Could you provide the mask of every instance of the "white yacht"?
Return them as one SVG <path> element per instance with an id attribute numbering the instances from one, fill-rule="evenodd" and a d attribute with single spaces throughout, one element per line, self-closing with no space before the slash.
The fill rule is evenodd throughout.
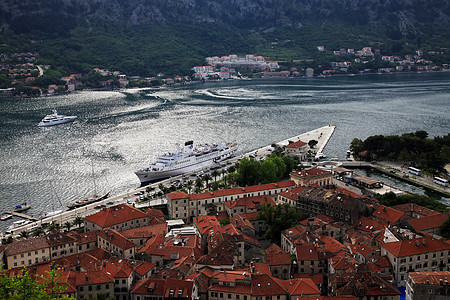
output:
<path id="1" fill-rule="evenodd" d="M 53 110 L 53 113 L 45 116 L 38 125 L 40 127 L 45 127 L 62 124 L 74 121 L 77 117 L 78 116 L 71 116 L 59 115 L 56 110 Z"/>
<path id="2" fill-rule="evenodd" d="M 237 144 L 231 143 L 217 143 L 198 145 L 194 147 L 193 141 L 188 141 L 178 153 L 167 153 L 162 155 L 157 158 L 156 162 L 152 163 L 149 167 L 135 172 L 142 183 L 153 182 L 157 180 L 171 177 L 198 170 L 210 166 L 233 156 L 237 150 Z"/>

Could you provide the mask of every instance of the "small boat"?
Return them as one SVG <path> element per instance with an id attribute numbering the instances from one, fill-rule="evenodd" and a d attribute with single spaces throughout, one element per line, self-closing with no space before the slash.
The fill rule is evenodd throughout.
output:
<path id="1" fill-rule="evenodd" d="M 74 121 L 77 117 L 78 116 L 71 116 L 59 115 L 56 110 L 53 110 L 53 113 L 45 116 L 38 125 L 38 127 L 45 127 L 62 124 Z"/>
<path id="2" fill-rule="evenodd" d="M 7 232 L 23 226 L 28 224 L 32 222 L 31 220 L 19 220 L 14 222 L 8 227 Z"/>
<path id="3" fill-rule="evenodd" d="M 13 217 L 12 216 L 11 214 L 6 214 L 1 217 L 0 218 L 1 221 L 4 221 L 9 219 Z"/>
<path id="4" fill-rule="evenodd" d="M 90 204 L 108 198 L 108 197 L 110 193 L 108 190 L 108 192 L 102 195 L 93 195 L 89 197 L 87 197 L 83 199 L 68 203 L 67 206 L 70 209 L 72 209 Z"/>
<path id="5" fill-rule="evenodd" d="M 43 219 L 44 218 L 55 216 L 60 214 L 64 211 L 62 210 L 58 210 L 54 211 L 48 212 L 43 215 Z"/>
<path id="6" fill-rule="evenodd" d="M 31 208 L 31 204 L 27 204 L 26 202 L 23 203 L 19 205 L 16 205 L 14 209 L 14 212 L 20 212 L 25 211 Z"/>

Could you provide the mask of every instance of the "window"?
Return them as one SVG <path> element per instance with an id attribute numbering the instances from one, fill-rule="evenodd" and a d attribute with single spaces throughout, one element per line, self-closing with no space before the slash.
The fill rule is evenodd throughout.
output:
<path id="1" fill-rule="evenodd" d="M 229 300 L 230 298 L 231 300 L 231 294 L 227 294 Z"/>
<path id="2" fill-rule="evenodd" d="M 92 291 L 92 286 L 90 284 L 88 287 L 88 291 Z"/>

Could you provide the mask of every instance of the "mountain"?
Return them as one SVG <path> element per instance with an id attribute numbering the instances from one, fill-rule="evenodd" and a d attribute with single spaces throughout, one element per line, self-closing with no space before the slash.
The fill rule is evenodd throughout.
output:
<path id="1" fill-rule="evenodd" d="M 67 69 L 76 71 L 93 66 L 119 68 L 138 73 L 154 72 L 159 68 L 168 68 L 175 72 L 185 72 L 191 64 L 202 63 L 204 56 L 254 52 L 282 59 L 289 59 L 314 56 L 315 46 L 324 44 L 328 49 L 344 47 L 353 48 L 369 45 L 397 51 L 410 47 L 449 47 L 450 2 L 444 0 L 234 0 L 24 0 L 3 0 L 0 4 L 0 14 L 2 22 L 3 44 L 20 44 L 17 39 L 34 41 L 26 47 L 39 52 L 42 60 L 62 65 Z M 5 47 L 4 51 L 12 51 L 11 47 Z"/>

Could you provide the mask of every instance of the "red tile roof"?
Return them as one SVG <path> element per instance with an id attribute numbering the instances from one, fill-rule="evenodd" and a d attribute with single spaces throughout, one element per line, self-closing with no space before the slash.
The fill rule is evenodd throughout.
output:
<path id="1" fill-rule="evenodd" d="M 449 212 L 445 212 L 447 213 L 443 213 L 426 217 L 416 219 L 412 219 L 408 220 L 408 223 L 413 227 L 416 232 L 419 232 L 423 230 L 427 230 L 435 228 L 441 227 L 445 221 L 449 218 L 450 214 Z"/>
<path id="2" fill-rule="evenodd" d="M 126 250 L 135 247 L 136 245 L 120 233 L 117 231 L 112 229 L 109 229 L 101 231 L 98 232 L 98 236 L 108 241 L 112 244 L 118 247 L 123 250 Z"/>
<path id="3" fill-rule="evenodd" d="M 188 196 L 186 193 L 178 191 L 174 192 L 167 194 L 167 196 L 170 200 L 174 200 L 187 199 L 189 198 L 189 194 Z"/>
<path id="4" fill-rule="evenodd" d="M 305 295 L 314 295 L 319 296 L 321 293 L 317 286 L 315 284 L 312 279 L 307 278 L 303 278 L 301 279 L 297 279 L 285 280 L 285 284 L 287 288 L 292 299 L 293 296 L 298 296 L 302 297 Z"/>
<path id="5" fill-rule="evenodd" d="M 354 245 L 348 246 L 352 254 L 358 253 L 365 257 L 377 251 L 379 251 L 379 248 L 375 247 L 373 247 L 363 244 L 359 245 Z"/>
<path id="6" fill-rule="evenodd" d="M 299 148 L 305 145 L 306 145 L 308 144 L 300 140 L 299 140 L 293 143 L 290 143 L 284 147 L 288 148 Z"/>
<path id="7" fill-rule="evenodd" d="M 450 280 L 450 271 L 440 271 L 438 272 L 409 272 L 409 275 L 414 283 L 416 284 L 437 285 L 441 285 L 443 281 L 447 284 Z"/>
<path id="8" fill-rule="evenodd" d="M 138 238 L 149 238 L 156 235 L 165 235 L 167 232 L 167 224 L 165 221 L 164 223 L 160 223 L 129 229 L 121 231 L 120 232 L 123 236 L 129 239 Z"/>
<path id="9" fill-rule="evenodd" d="M 450 244 L 434 239 L 430 237 L 425 237 L 421 238 L 413 239 L 401 241 L 388 243 L 382 245 L 382 248 L 384 248 L 395 256 L 398 257 L 403 257 L 433 252 L 446 250 L 450 250 Z"/>
<path id="10" fill-rule="evenodd" d="M 379 219 L 385 220 L 386 221 L 392 224 L 395 224 L 401 218 L 406 214 L 402 212 L 387 206 L 381 205 L 374 211 L 373 216 Z"/>
<path id="11" fill-rule="evenodd" d="M 201 200 L 208 199 L 214 197 L 221 197 L 234 195 L 241 194 L 245 193 L 246 194 L 264 191 L 274 189 L 280 189 L 280 188 L 284 189 L 289 188 L 295 186 L 295 183 L 292 181 L 284 181 L 282 182 L 265 184 L 252 186 L 234 188 L 232 189 L 225 189 L 223 190 L 206 192 L 198 194 L 193 194 L 189 195 L 190 200 Z"/>
<path id="12" fill-rule="evenodd" d="M 265 253 L 264 260 L 265 262 L 272 266 L 281 265 L 290 265 L 291 263 L 291 259 L 290 254 L 275 244 L 270 245 L 265 251 L 266 255 Z"/>
<path id="13" fill-rule="evenodd" d="M 219 222 L 215 216 L 202 216 L 194 218 L 194 223 L 195 225 L 198 229 L 201 235 L 206 235 L 212 231 L 215 231 L 220 230 L 221 226 Z"/>
<path id="14" fill-rule="evenodd" d="M 383 224 L 383 221 L 379 221 L 363 216 L 353 225 L 354 228 L 358 230 L 369 232 L 377 231 L 378 230 L 383 230 L 388 226 L 387 224 Z"/>
<path id="15" fill-rule="evenodd" d="M 258 209 L 260 205 L 267 204 L 271 206 L 276 206 L 276 204 L 272 199 L 270 196 L 264 195 L 266 196 L 257 196 L 240 198 L 233 200 L 224 202 L 224 205 L 231 209 L 237 206 L 245 206 L 247 210 L 254 210 Z"/>
<path id="16" fill-rule="evenodd" d="M 92 215 L 85 217 L 85 220 L 96 224 L 102 228 L 106 228 L 133 220 L 145 218 L 148 219 L 147 214 L 132 206 L 125 204 L 120 204 L 115 206 L 106 208 Z"/>
<path id="17" fill-rule="evenodd" d="M 315 285 L 319 285 L 323 284 L 324 280 L 323 279 L 323 274 L 314 274 L 299 273 L 295 274 L 292 274 L 292 277 L 295 278 L 308 278 L 312 280 L 315 284 Z"/>
<path id="18" fill-rule="evenodd" d="M 407 203 L 409 204 L 404 204 L 393 206 L 394 209 L 404 212 L 406 214 L 410 214 L 414 213 L 417 214 L 424 216 L 431 216 L 440 214 L 440 213 L 422 206 L 412 203 Z"/>

